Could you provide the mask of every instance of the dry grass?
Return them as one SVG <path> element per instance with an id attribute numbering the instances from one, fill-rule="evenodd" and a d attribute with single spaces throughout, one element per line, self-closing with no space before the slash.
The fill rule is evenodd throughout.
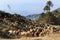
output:
<path id="1" fill-rule="evenodd" d="M 60 33 L 53 33 L 55 34 L 50 34 L 43 37 L 36 37 L 30 38 L 32 37 L 28 38 L 21 38 L 21 40 L 60 40 Z"/>
<path id="2" fill-rule="evenodd" d="M 55 34 L 50 34 L 43 37 L 23 37 L 19 39 L 0 39 L 1 40 L 60 40 L 60 33 L 53 33 Z"/>

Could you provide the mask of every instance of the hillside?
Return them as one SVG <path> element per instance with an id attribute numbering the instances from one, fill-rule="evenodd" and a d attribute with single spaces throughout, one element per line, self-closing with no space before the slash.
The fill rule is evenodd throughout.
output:
<path id="1" fill-rule="evenodd" d="M 40 14 L 34 14 L 26 16 L 26 18 L 34 20 L 38 20 L 40 16 L 41 12 Z M 55 10 L 59 10 L 57 11 L 60 12 L 60 8 L 58 8 L 52 11 L 53 13 Z"/>
<path id="2" fill-rule="evenodd" d="M 34 14 L 26 16 L 26 18 L 34 20 L 38 20 L 40 15 L 41 14 Z"/>
<path id="3" fill-rule="evenodd" d="M 2 38 L 17 38 L 20 37 L 20 34 L 19 34 L 20 32 L 27 32 L 30 31 L 30 28 L 32 28 L 33 31 L 33 27 L 35 29 L 35 27 L 38 27 L 38 26 L 43 28 L 44 27 L 44 24 L 41 25 L 41 23 L 38 23 L 37 21 L 33 21 L 24 17 L 25 17 L 18 14 L 10 14 L 10 13 L 7 13 L 3 11 L 0 11 L 0 37 L 2 37 Z M 42 26 L 43 26 L 43 27 Z M 11 32 L 11 33 L 10 32 Z M 14 33 L 13 33 L 14 32 Z"/>
<path id="4" fill-rule="evenodd" d="M 0 11 L 0 36 L 4 36 L 5 34 L 5 36 L 9 35 L 4 32 L 8 31 L 6 32 L 8 33 L 9 30 L 19 30 L 17 29 L 21 30 L 25 30 L 26 32 L 26 30 L 25 26 L 28 25 L 28 27 L 30 23 L 31 25 L 31 21 L 27 19 L 23 16 L 17 14 L 13 14 L 7 13 L 3 11 Z"/>

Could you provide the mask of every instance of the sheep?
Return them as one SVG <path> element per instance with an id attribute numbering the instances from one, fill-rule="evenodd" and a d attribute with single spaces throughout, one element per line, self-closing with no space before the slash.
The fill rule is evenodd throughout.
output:
<path id="1" fill-rule="evenodd" d="M 28 30 L 31 32 L 34 30 L 32 29 Z"/>
<path id="2" fill-rule="evenodd" d="M 34 35 L 34 36 L 39 37 L 39 32 L 35 32 Z"/>
<path id="3" fill-rule="evenodd" d="M 21 30 L 18 29 L 16 32 L 16 35 L 21 35 Z"/>
<path id="4" fill-rule="evenodd" d="M 15 37 L 16 33 L 16 30 L 10 30 L 8 31 L 9 35 L 14 35 Z"/>
<path id="5" fill-rule="evenodd" d="M 36 31 L 38 29 L 35 28 L 32 30 Z"/>
<path id="6" fill-rule="evenodd" d="M 18 24 L 19 23 L 15 22 L 10 23 L 15 27 L 19 26 L 18 25 Z"/>
<path id="7" fill-rule="evenodd" d="M 49 33 L 53 33 L 53 29 L 54 27 L 50 25 L 50 26 L 47 27 L 47 31 L 49 31 Z"/>
<path id="8" fill-rule="evenodd" d="M 40 33 L 41 33 L 43 29 L 39 27 L 37 27 L 34 29 L 35 33 L 34 31 L 34 36 L 37 36 L 38 37 Z"/>
<path id="9" fill-rule="evenodd" d="M 12 33 L 14 36 L 16 33 L 16 31 L 14 29 Z"/>
<path id="10" fill-rule="evenodd" d="M 32 32 L 29 31 L 25 32 L 25 31 L 20 33 L 22 34 L 20 35 L 28 37 L 32 37 Z"/>
<path id="11" fill-rule="evenodd" d="M 27 35 L 28 37 L 32 37 L 32 32 L 28 31 L 27 30 Z"/>
<path id="12" fill-rule="evenodd" d="M 42 32 L 40 32 L 39 36 L 42 36 L 46 35 L 47 31 L 48 30 L 42 30 Z"/>
<path id="13" fill-rule="evenodd" d="M 12 35 L 13 31 L 11 30 L 8 31 L 9 35 Z"/>
<path id="14" fill-rule="evenodd" d="M 23 36 L 26 36 L 27 32 L 21 32 L 22 37 Z"/>

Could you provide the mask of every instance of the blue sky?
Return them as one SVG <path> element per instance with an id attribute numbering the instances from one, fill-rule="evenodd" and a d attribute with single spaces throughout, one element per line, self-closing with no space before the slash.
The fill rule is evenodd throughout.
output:
<path id="1" fill-rule="evenodd" d="M 44 11 L 43 10 L 43 9 L 46 4 L 46 2 L 49 0 L 0 0 L 0 10 L 1 10 L 12 13 L 13 14 L 15 12 L 18 14 L 25 16 L 29 15 L 30 14 L 38 14 Z M 50 10 L 54 10 L 60 7 L 60 0 L 51 0 L 54 5 L 52 9 Z M 7 5 L 10 5 L 11 9 L 9 9 Z"/>

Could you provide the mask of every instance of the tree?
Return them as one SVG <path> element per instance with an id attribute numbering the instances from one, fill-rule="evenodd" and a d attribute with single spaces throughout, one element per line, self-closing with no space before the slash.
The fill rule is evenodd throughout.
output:
<path id="1" fill-rule="evenodd" d="M 41 13 L 40 16 L 43 17 L 45 16 L 45 13 Z"/>
<path id="2" fill-rule="evenodd" d="M 54 10 L 56 11 L 53 11 L 54 16 L 57 17 L 59 16 L 59 14 L 58 10 Z"/>
<path id="3" fill-rule="evenodd" d="M 53 18 L 52 14 L 53 15 L 50 11 L 51 8 L 49 7 L 53 7 L 53 5 L 51 1 L 47 1 L 45 8 L 44 6 L 44 11 L 46 11 L 46 17 L 45 15 L 46 19 L 45 17 L 47 23 L 51 23 L 52 21 L 52 16 Z"/>
<path id="4" fill-rule="evenodd" d="M 39 18 L 40 22 L 45 22 L 44 16 L 45 18 L 45 13 L 41 13 Z"/>
<path id="5" fill-rule="evenodd" d="M 43 14 L 43 12 L 40 16 L 40 20 L 47 23 L 51 23 L 52 22 L 54 17 L 52 13 L 50 11 L 50 7 L 52 7 L 52 2 L 50 1 L 49 0 L 44 8 L 44 12 L 45 11 L 47 12 Z"/>
<path id="6" fill-rule="evenodd" d="M 44 12 L 45 11 L 49 12 L 50 10 L 49 6 L 46 5 L 44 8 Z"/>
<path id="7" fill-rule="evenodd" d="M 50 12 L 51 8 L 52 6 L 53 8 L 53 5 L 51 1 L 48 1 L 45 7 L 44 6 L 44 11 L 46 11 L 46 13 L 42 13 L 40 16 L 40 21 L 44 23 L 55 24 L 55 25 L 60 24 L 60 12 L 59 14 L 58 10 L 56 10 L 52 12 Z"/>
<path id="8" fill-rule="evenodd" d="M 52 7 L 53 7 L 53 5 L 51 1 L 48 1 L 47 4 L 47 6 Z"/>
<path id="9" fill-rule="evenodd" d="M 60 14 L 58 17 L 58 21 L 60 24 Z"/>
<path id="10" fill-rule="evenodd" d="M 53 7 L 53 5 L 51 1 L 48 1 L 46 6 L 44 7 L 44 11 L 50 12 L 50 7 Z"/>

